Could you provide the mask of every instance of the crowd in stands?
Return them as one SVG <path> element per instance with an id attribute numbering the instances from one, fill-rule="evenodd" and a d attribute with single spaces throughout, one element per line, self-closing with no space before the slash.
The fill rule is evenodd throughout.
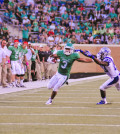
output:
<path id="1" fill-rule="evenodd" d="M 1 8 L 5 10 L 4 14 L 4 18 L 6 18 L 11 21 L 13 25 L 17 25 L 21 28 L 23 37 L 22 40 L 28 41 L 32 43 L 46 43 L 52 46 L 56 44 L 66 43 L 67 42 L 71 42 L 74 44 L 120 44 L 120 4 L 118 0 L 97 0 L 91 5 L 87 4 L 85 0 L 30 0 L 2 0 Z M 9 34 L 6 27 L 6 26 L 4 25 L 0 30 L 0 36 L 3 34 L 7 39 Z M 36 35 L 34 36 L 31 35 Z"/>

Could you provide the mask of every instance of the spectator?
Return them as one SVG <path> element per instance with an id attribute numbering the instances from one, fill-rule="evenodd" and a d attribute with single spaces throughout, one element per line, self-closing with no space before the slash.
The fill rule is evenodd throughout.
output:
<path id="1" fill-rule="evenodd" d="M 18 21 L 14 12 L 10 15 L 10 18 L 13 23 L 13 25 L 17 25 L 15 24 L 19 25 L 19 21 Z"/>
<path id="2" fill-rule="evenodd" d="M 63 3 L 62 5 L 59 9 L 59 11 L 61 15 L 64 14 L 64 13 L 66 10 L 67 9 Z"/>
<path id="3" fill-rule="evenodd" d="M 28 41 L 29 33 L 29 29 L 28 28 L 24 26 L 22 29 L 22 38 L 24 41 Z"/>
<path id="4" fill-rule="evenodd" d="M 106 24 L 106 28 L 108 28 L 112 27 L 112 25 L 111 20 L 108 20 Z"/>
<path id="5" fill-rule="evenodd" d="M 89 33 L 88 40 L 89 44 L 92 44 L 93 42 L 93 37 L 91 33 Z"/>
<path id="6" fill-rule="evenodd" d="M 113 9 L 111 13 L 110 11 L 109 17 L 111 18 L 111 21 L 115 21 L 113 20 L 117 19 L 117 15 Z"/>
<path id="7" fill-rule="evenodd" d="M 32 13 L 32 15 L 30 17 L 31 24 L 33 24 L 33 22 L 36 18 L 35 13 Z"/>
<path id="8" fill-rule="evenodd" d="M 119 44 L 119 40 L 117 36 L 115 34 L 113 37 L 112 44 Z"/>

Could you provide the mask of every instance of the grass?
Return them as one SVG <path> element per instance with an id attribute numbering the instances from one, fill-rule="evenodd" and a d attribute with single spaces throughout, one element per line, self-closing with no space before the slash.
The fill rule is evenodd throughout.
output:
<path id="1" fill-rule="evenodd" d="M 0 134 L 114 134 L 120 134 L 120 93 L 113 87 L 107 90 L 107 101 L 110 103 L 106 105 L 96 105 L 96 103 L 100 101 L 99 87 L 106 79 L 99 80 L 97 79 L 94 81 L 78 82 L 74 84 L 69 84 L 69 86 L 63 86 L 56 97 L 52 105 L 46 106 L 45 103 L 48 99 L 52 91 L 47 90 L 46 88 L 36 89 L 14 93 L 0 95 Z"/>

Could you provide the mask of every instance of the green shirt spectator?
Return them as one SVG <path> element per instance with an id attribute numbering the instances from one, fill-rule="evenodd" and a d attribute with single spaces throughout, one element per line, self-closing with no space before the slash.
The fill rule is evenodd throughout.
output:
<path id="1" fill-rule="evenodd" d="M 78 26 L 76 30 L 75 28 L 75 33 L 82 33 L 82 31 Z"/>
<path id="2" fill-rule="evenodd" d="M 109 17 L 112 19 L 117 18 L 117 14 L 113 11 L 113 12 L 109 14 Z"/>
<path id="3" fill-rule="evenodd" d="M 66 11 L 64 12 L 66 13 L 62 14 L 62 18 L 65 20 L 69 19 L 68 18 L 68 15 Z"/>
<path id="4" fill-rule="evenodd" d="M 109 19 L 108 22 L 106 24 L 106 28 L 108 28 L 112 27 L 112 24 Z"/>
<path id="5" fill-rule="evenodd" d="M 29 31 L 27 27 L 24 27 L 23 31 L 22 29 L 22 35 L 23 39 L 28 39 L 29 35 Z"/>
<path id="6" fill-rule="evenodd" d="M 101 5 L 99 1 L 98 0 L 96 4 L 95 2 L 96 10 L 96 11 L 100 11 L 100 7 Z"/>
<path id="7" fill-rule="evenodd" d="M 35 14 L 34 13 L 30 16 L 30 20 L 34 21 L 36 18 Z"/>
<path id="8" fill-rule="evenodd" d="M 10 1 L 9 1 L 8 5 L 12 7 L 13 9 L 14 5 L 14 2 Z"/>
<path id="9" fill-rule="evenodd" d="M 57 7 L 54 3 L 51 8 L 51 11 L 57 11 Z"/>

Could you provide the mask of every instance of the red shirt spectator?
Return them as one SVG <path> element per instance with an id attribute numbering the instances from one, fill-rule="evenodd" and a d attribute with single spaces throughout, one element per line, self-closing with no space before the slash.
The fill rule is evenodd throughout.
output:
<path id="1" fill-rule="evenodd" d="M 54 35 L 54 33 L 52 29 L 48 32 L 48 36 L 53 35 Z"/>
<path id="2" fill-rule="evenodd" d="M 79 8 L 80 11 L 83 11 L 84 9 L 83 5 L 81 4 Z"/>

